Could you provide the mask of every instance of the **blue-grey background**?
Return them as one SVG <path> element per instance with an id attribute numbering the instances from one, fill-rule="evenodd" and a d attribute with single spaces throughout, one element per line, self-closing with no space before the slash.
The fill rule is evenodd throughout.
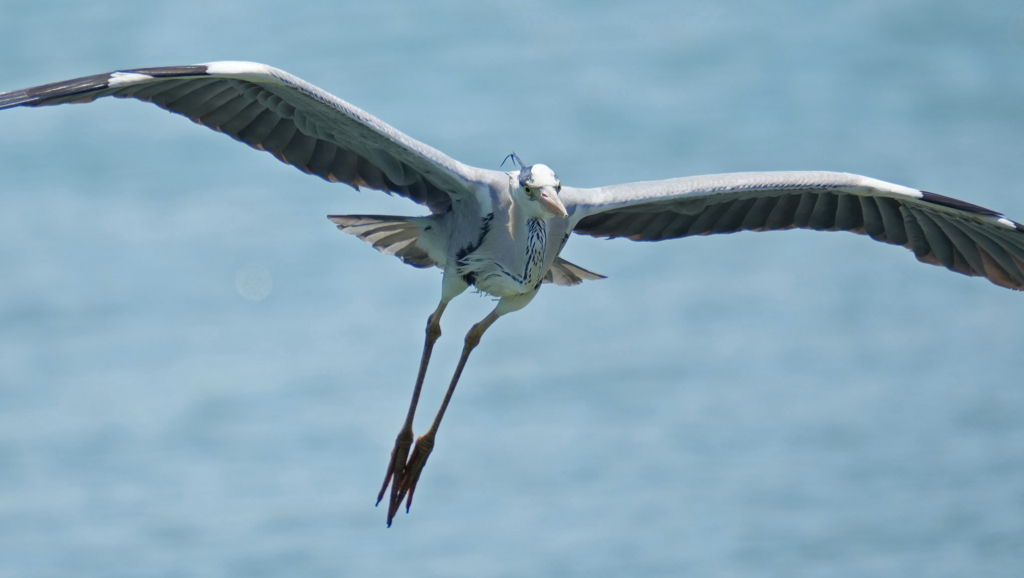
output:
<path id="1" fill-rule="evenodd" d="M 351 212 L 422 214 L 423 209 L 399 198 L 327 183 L 153 106 L 113 99 L 88 105 L 0 111 L 0 576 L 945 576 L 1020 576 L 1024 553 L 1024 295 L 916 262 L 910 252 L 853 235 L 798 232 L 720 236 L 650 244 L 573 238 L 564 256 L 611 278 L 569 289 L 547 286 L 528 309 L 500 320 L 471 358 L 412 506 L 389 530 L 374 500 L 412 388 L 426 317 L 438 299 L 440 274 L 406 266 L 335 230 L 324 215 Z M 316 84 L 465 163 L 494 169 L 512 149 L 530 163 L 545 162 L 574 187 L 743 170 L 820 169 L 853 172 L 965 199 L 1024 221 L 1024 4 L 1018 1 L 814 1 L 510 2 L 88 2 L 0 0 L 0 91 L 117 69 L 238 59 L 269 63 Z M 421 407 L 420 432 L 432 415 L 454 366 L 464 331 L 489 310 L 491 300 L 468 294 L 449 308 Z M 271 293 L 261 301 L 244 300 L 235 281 L 253 272 L 273 277 Z"/>

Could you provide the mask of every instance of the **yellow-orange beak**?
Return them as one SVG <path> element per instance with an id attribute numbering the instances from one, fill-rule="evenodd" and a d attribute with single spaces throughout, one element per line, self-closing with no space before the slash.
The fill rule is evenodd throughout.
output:
<path id="1" fill-rule="evenodd" d="M 560 217 L 566 217 L 568 214 L 564 205 L 558 197 L 557 192 L 553 186 L 541 186 L 538 191 L 538 199 L 540 203 L 545 210 L 555 216 Z"/>

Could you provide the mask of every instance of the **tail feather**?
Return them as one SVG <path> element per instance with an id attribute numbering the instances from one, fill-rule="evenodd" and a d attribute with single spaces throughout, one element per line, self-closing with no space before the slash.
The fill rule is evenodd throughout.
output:
<path id="1" fill-rule="evenodd" d="M 557 256 L 543 282 L 552 282 L 560 286 L 571 286 L 581 283 L 585 280 L 596 280 L 608 278 L 606 276 L 592 272 L 569 262 Z"/>
<path id="2" fill-rule="evenodd" d="M 416 242 L 422 232 L 416 221 L 417 217 L 407 217 L 368 215 L 332 215 L 328 217 L 340 231 L 353 235 L 369 243 L 383 254 L 396 256 L 406 263 L 421 268 L 435 266 L 436 262 L 430 258 L 425 250 L 417 246 Z"/>

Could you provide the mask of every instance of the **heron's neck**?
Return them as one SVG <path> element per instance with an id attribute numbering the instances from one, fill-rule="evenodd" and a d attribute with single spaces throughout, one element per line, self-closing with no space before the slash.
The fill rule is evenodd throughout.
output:
<path id="1" fill-rule="evenodd" d="M 541 269 L 544 264 L 544 252 L 548 245 L 548 223 L 539 218 L 527 218 L 526 223 L 526 266 L 522 276 L 527 279 L 532 279 Z"/>
<path id="2" fill-rule="evenodd" d="M 523 278 L 530 284 L 538 280 L 534 278 L 543 275 L 543 264 L 547 242 L 547 225 L 545 221 L 539 218 L 530 217 L 526 220 L 525 225 L 526 231 L 524 251 L 525 259 Z"/>

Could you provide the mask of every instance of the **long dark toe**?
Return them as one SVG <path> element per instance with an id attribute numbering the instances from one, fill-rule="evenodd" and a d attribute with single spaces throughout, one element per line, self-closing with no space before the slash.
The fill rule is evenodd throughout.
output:
<path id="1" fill-rule="evenodd" d="M 413 434 L 411 428 L 403 427 L 396 439 L 395 445 L 392 451 L 384 482 L 378 496 L 376 504 L 378 505 L 383 498 L 391 481 L 394 480 L 397 484 L 403 477 L 406 463 L 410 448 L 412 444 Z M 393 486 L 392 498 L 394 498 L 396 488 Z"/>
<path id="2" fill-rule="evenodd" d="M 406 511 L 410 508 L 414 492 L 422 471 L 433 448 L 435 438 L 433 432 L 429 432 L 418 438 L 407 464 L 402 478 L 398 481 L 399 493 L 397 502 L 392 504 L 392 508 L 398 509 L 403 498 L 407 496 Z"/>

